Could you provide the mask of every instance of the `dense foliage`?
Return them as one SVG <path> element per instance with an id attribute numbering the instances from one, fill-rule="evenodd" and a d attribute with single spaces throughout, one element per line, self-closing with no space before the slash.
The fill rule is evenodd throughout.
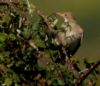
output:
<path id="1" fill-rule="evenodd" d="M 47 25 L 42 16 L 41 16 L 36 12 L 38 11 L 32 11 L 32 13 L 30 13 L 29 9 L 26 2 L 11 2 L 13 3 L 5 2 L 0 2 L 0 85 L 9 86 L 22 86 L 26 85 L 33 86 L 57 86 L 61 85 L 62 86 L 66 85 L 67 86 L 72 86 L 74 83 L 75 78 L 76 80 L 76 76 L 74 76 L 73 72 L 68 69 L 66 65 L 62 64 L 63 59 L 63 53 L 60 48 L 60 46 L 58 46 L 53 35 L 49 30 Z M 85 82 L 86 83 L 80 83 L 84 86 L 86 86 L 83 84 L 92 84 L 91 86 L 95 84 L 94 78 L 91 77 L 95 76 L 98 73 L 100 73 L 96 70 L 95 70 L 92 75 L 89 76 Z M 74 71 L 78 78 L 79 73 L 81 70 L 77 65 L 78 63 L 74 60 L 72 60 L 73 64 L 75 64 L 76 65 L 78 69 Z M 84 61 L 87 68 L 91 67 L 92 64 L 94 64 L 94 63 L 90 63 L 85 59 Z M 53 20 L 53 16 L 49 16 L 48 19 L 49 23 L 50 22 Z M 56 27 L 56 31 L 57 30 L 60 28 Z"/>

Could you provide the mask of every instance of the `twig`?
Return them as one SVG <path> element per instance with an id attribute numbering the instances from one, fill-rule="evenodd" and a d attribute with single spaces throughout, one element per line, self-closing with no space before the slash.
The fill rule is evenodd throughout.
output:
<path id="1" fill-rule="evenodd" d="M 52 34 L 53 32 L 53 35 L 56 35 L 57 33 L 50 25 L 48 20 L 46 16 L 45 16 L 38 10 L 37 9 L 37 13 L 44 21 L 44 22 L 48 28 L 48 32 L 49 30 Z"/>
<path id="2" fill-rule="evenodd" d="M 4 5 L 11 6 L 12 3 L 14 5 L 17 6 L 20 4 L 17 2 L 10 2 L 0 1 L 0 5 Z"/>
<path id="3" fill-rule="evenodd" d="M 83 81 L 83 79 L 84 81 L 86 77 L 96 68 L 100 65 L 100 60 L 98 61 L 85 71 L 81 74 L 80 75 L 77 79 L 74 80 L 74 86 L 79 86 Z"/>

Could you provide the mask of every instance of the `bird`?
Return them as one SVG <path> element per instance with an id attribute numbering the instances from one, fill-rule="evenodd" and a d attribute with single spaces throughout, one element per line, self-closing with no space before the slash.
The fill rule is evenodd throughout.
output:
<path id="1" fill-rule="evenodd" d="M 65 51 L 67 55 L 66 54 L 66 59 L 69 59 L 70 58 L 77 52 L 81 45 L 83 40 L 84 31 L 83 30 L 77 22 L 75 18 L 72 14 L 71 12 L 56 12 L 56 15 L 60 16 L 64 19 L 64 23 L 62 24 L 60 28 L 62 30 L 58 32 L 56 36 L 56 40 L 58 44 L 63 46 L 63 49 L 65 49 Z"/>

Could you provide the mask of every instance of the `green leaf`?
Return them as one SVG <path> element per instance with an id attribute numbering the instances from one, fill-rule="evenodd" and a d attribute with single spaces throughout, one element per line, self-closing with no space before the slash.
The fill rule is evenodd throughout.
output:
<path id="1" fill-rule="evenodd" d="M 12 39 L 16 39 L 16 36 L 14 34 L 10 34 L 9 33 L 8 38 Z"/>
<path id="2" fill-rule="evenodd" d="M 14 82 L 20 82 L 19 76 L 15 73 L 13 73 L 13 76 Z"/>
<path id="3" fill-rule="evenodd" d="M 38 35 L 37 38 L 34 39 L 35 44 L 39 47 L 42 48 L 46 48 L 46 46 L 44 42 L 43 43 L 43 39 L 42 41 Z"/>
<path id="4" fill-rule="evenodd" d="M 7 34 L 3 33 L 0 33 L 0 42 L 4 42 L 7 37 Z"/>
<path id="5" fill-rule="evenodd" d="M 34 14 L 33 18 L 30 19 L 30 20 L 32 23 L 32 30 L 34 31 L 38 31 L 38 30 L 40 27 L 40 17 L 35 15 Z"/>
<path id="6" fill-rule="evenodd" d="M 5 83 L 6 86 L 11 86 L 13 82 L 13 79 L 11 78 L 6 78 Z"/>
<path id="7" fill-rule="evenodd" d="M 24 28 L 23 32 L 22 33 L 22 34 L 25 38 L 29 38 L 32 32 L 31 29 L 27 28 Z"/>

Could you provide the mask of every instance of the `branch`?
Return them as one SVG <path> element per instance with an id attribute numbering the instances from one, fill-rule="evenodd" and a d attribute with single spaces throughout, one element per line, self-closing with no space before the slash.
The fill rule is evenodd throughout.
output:
<path id="1" fill-rule="evenodd" d="M 41 17 L 48 28 L 48 32 L 49 30 L 52 34 L 53 32 L 53 35 L 56 35 L 57 33 L 51 26 L 49 23 L 49 22 L 46 16 L 45 16 L 38 10 L 37 9 L 37 14 Z"/>
<path id="2" fill-rule="evenodd" d="M 0 5 L 12 6 L 12 5 L 18 6 L 19 4 L 18 2 L 5 2 L 5 1 L 0 1 Z M 11 4 L 13 4 L 11 5 Z"/>
<path id="3" fill-rule="evenodd" d="M 96 68 L 100 65 L 100 60 L 95 63 L 96 64 L 90 65 L 92 66 L 85 71 L 81 73 L 83 74 L 80 74 L 78 78 L 74 80 L 74 86 L 79 86 L 83 81 L 83 79 L 84 81 L 86 77 Z"/>

